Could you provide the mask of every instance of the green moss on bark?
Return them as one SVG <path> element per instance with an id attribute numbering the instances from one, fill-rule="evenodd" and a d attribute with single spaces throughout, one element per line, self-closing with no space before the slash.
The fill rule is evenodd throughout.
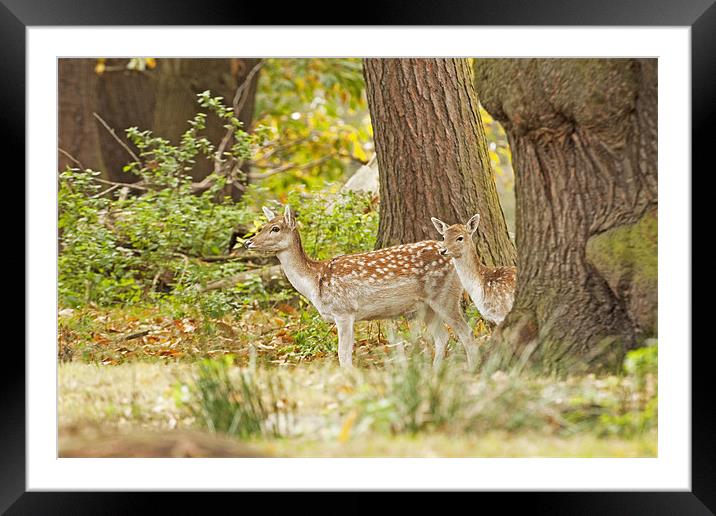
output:
<path id="1" fill-rule="evenodd" d="M 658 243 L 658 224 L 656 208 L 647 213 L 634 224 L 620 226 L 590 238 L 587 243 L 586 252 L 588 261 L 594 266 L 616 294 L 624 300 L 630 314 L 643 336 L 655 336 L 657 331 Z"/>

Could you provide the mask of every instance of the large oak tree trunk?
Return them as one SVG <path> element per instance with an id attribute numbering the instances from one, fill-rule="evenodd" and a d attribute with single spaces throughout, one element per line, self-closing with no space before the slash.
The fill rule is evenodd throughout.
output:
<path id="1" fill-rule="evenodd" d="M 656 59 L 489 59 L 476 61 L 476 86 L 488 111 L 504 124 L 511 144 L 516 179 L 518 272 L 518 284 L 514 308 L 495 337 L 509 343 L 516 352 L 531 342 L 537 344 L 535 357 L 554 364 L 616 363 L 624 353 L 643 338 L 657 333 L 657 63 Z"/>
<path id="2" fill-rule="evenodd" d="M 472 81 L 472 73 L 466 59 L 365 59 L 364 66 L 368 99 L 380 172 L 380 220 L 377 246 L 381 247 L 439 237 L 429 219 L 434 216 L 448 223 L 466 222 L 477 211 L 482 216 L 477 239 L 477 251 L 488 266 L 514 264 L 515 251 L 509 236 L 498 198 L 489 159 L 483 126 L 479 118 L 478 99 Z"/>

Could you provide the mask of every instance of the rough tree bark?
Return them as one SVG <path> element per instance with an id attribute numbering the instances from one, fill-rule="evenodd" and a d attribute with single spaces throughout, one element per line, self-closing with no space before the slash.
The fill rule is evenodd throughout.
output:
<path id="1" fill-rule="evenodd" d="M 498 198 L 489 159 L 483 126 L 479 118 L 478 99 L 472 81 L 472 73 L 466 59 L 365 59 L 364 64 L 368 102 L 374 130 L 374 136 L 380 172 L 380 218 L 377 247 L 382 247 L 438 237 L 430 219 L 433 215 L 448 223 L 466 222 L 476 211 L 482 215 L 477 241 L 477 249 L 484 262 L 489 266 L 514 264 L 515 251 L 509 236 Z"/>
<path id="2" fill-rule="evenodd" d="M 515 305 L 496 336 L 518 351 L 531 342 L 537 343 L 535 358 L 557 364 L 618 363 L 625 351 L 657 331 L 657 60 L 653 59 L 489 59 L 476 61 L 476 86 L 487 110 L 504 125 L 510 141 L 516 175 L 518 282 Z"/>

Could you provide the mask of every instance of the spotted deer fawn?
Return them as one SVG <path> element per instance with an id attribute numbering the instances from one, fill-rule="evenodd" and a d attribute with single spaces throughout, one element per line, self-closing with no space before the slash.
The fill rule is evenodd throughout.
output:
<path id="1" fill-rule="evenodd" d="M 307 256 L 302 245 L 295 217 L 290 207 L 286 205 L 283 216 L 277 216 L 266 206 L 262 209 L 268 221 L 255 236 L 245 242 L 245 248 L 271 253 L 276 255 L 287 278 L 297 291 L 310 300 L 324 319 L 336 324 L 338 332 L 338 356 L 341 367 L 351 367 L 354 341 L 354 322 L 362 320 L 391 319 L 404 315 L 421 317 L 427 327 L 435 346 L 434 364 L 438 365 L 442 360 L 449 335 L 442 323 L 447 323 L 455 332 L 465 348 L 469 367 L 471 367 L 472 332 L 464 317 L 460 304 L 462 285 L 448 257 L 440 255 L 438 241 L 425 241 L 356 254 L 342 255 L 326 260 L 314 260 Z"/>
<path id="2" fill-rule="evenodd" d="M 457 224 L 449 226 L 437 218 L 430 218 L 438 231 L 444 238 L 440 250 L 440 254 L 451 258 L 463 287 L 467 292 L 483 318 L 493 324 L 500 324 L 512 308 L 516 284 L 516 267 L 512 266 L 500 267 L 488 267 L 483 265 L 477 254 L 472 238 L 478 226 L 480 218 L 480 214 L 475 214 L 465 225 Z"/>

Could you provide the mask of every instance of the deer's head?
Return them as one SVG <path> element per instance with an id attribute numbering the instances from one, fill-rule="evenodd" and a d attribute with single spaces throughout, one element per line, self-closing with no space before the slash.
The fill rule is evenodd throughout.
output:
<path id="1" fill-rule="evenodd" d="M 272 253 L 278 253 L 290 247 L 293 243 L 294 234 L 296 230 L 296 220 L 290 206 L 286 205 L 283 216 L 276 216 L 274 212 L 267 207 L 263 207 L 263 212 L 268 221 L 255 236 L 247 240 L 244 245 L 248 249 Z"/>
<path id="2" fill-rule="evenodd" d="M 466 224 L 456 224 L 449 226 L 439 219 L 432 217 L 431 219 L 437 230 L 442 235 L 444 239 L 440 247 L 440 254 L 454 258 L 459 258 L 469 249 L 473 246 L 472 237 L 478 226 L 480 218 L 480 214 L 476 214 L 470 218 Z"/>

